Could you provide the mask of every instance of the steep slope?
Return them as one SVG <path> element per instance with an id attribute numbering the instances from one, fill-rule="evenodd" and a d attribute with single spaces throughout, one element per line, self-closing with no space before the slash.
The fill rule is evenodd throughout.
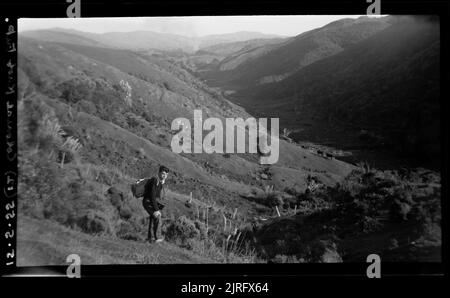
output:
<path id="1" fill-rule="evenodd" d="M 282 121 L 292 128 L 301 128 L 301 123 L 319 121 L 338 127 L 344 125 L 353 127 L 359 132 L 362 128 L 380 137 L 376 140 L 379 144 L 383 143 L 404 155 L 410 154 L 431 156 L 439 154 L 439 77 L 439 55 L 440 47 L 439 24 L 418 18 L 404 17 L 393 19 L 390 27 L 331 57 L 319 61 L 303 68 L 284 81 L 243 91 L 236 95 L 240 102 L 252 112 L 266 112 L 285 115 Z"/>
<path id="2" fill-rule="evenodd" d="M 163 164 L 172 169 L 168 185 L 170 191 L 165 211 L 166 225 L 172 229 L 182 229 L 186 223 L 176 221 L 184 217 L 196 234 L 203 225 L 209 225 L 210 237 L 184 239 L 185 235 L 171 237 L 172 244 L 181 238 L 181 245 L 200 252 L 206 247 L 222 262 L 228 260 L 228 255 L 223 255 L 223 247 L 232 227 L 223 228 L 223 217 L 233 218 L 233 228 L 242 229 L 258 216 L 272 214 L 273 209 L 269 202 L 272 194 L 296 200 L 284 190 L 305 191 L 309 175 L 316 177 L 325 185 L 333 185 L 342 180 L 354 167 L 338 160 L 325 158 L 296 145 L 281 141 L 279 162 L 271 166 L 259 165 L 257 154 L 176 154 L 171 150 L 170 143 L 172 138 L 171 121 L 177 117 L 193 118 L 194 109 L 202 109 L 204 117 L 236 117 L 249 118 L 249 114 L 187 72 L 161 57 L 126 50 L 42 41 L 24 37 L 19 37 L 19 118 L 20 160 L 19 205 L 20 213 L 41 220 L 46 219 L 85 233 L 138 241 L 144 238 L 148 218 L 139 201 L 131 196 L 129 184 L 138 178 L 154 175 L 159 165 Z M 62 249 L 49 247 L 47 242 L 36 245 L 36 250 L 51 250 L 58 256 Z M 195 204 L 188 203 L 191 193 Z M 128 262 L 121 257 L 116 262 Z M 31 252 L 25 249 L 25 255 Z"/>
<path id="3" fill-rule="evenodd" d="M 181 116 L 191 119 L 195 108 L 201 108 L 205 117 L 238 117 L 249 118 L 248 114 L 239 107 L 234 105 L 183 70 L 177 68 L 169 63 L 147 56 L 142 56 L 129 51 L 79 46 L 68 44 L 56 44 L 40 49 L 37 43 L 23 39 L 22 50 L 19 58 L 24 57 L 19 67 L 52 97 L 63 95 L 70 105 L 89 114 L 93 114 L 105 120 L 110 121 L 128 130 L 155 143 L 164 142 L 165 146 L 169 145 L 172 134 L 170 127 L 171 120 Z M 307 166 L 320 171 L 326 170 L 340 176 L 348 171 L 345 165 L 334 160 L 326 160 L 313 154 L 302 148 L 288 144 L 282 141 L 280 145 L 280 158 L 277 165 L 284 166 L 290 165 L 298 169 Z M 217 160 L 214 164 L 225 166 L 228 160 L 232 163 L 234 158 L 243 159 L 238 156 L 228 159 L 214 153 L 209 159 Z M 72 95 L 64 95 L 65 89 L 76 85 L 80 94 Z M 256 171 L 258 165 L 247 164 L 247 170 L 238 170 L 243 179 L 252 168 Z M 185 156 L 202 164 L 206 154 L 198 158 L 194 154 Z M 307 157 L 293 163 L 296 154 Z M 46 76 L 40 75 L 51 72 L 53 76 L 42 82 Z M 137 121 L 141 126 L 134 127 L 130 121 Z M 97 86 L 97 90 L 93 89 L 87 86 Z M 100 99 L 107 95 L 108 99 Z M 134 116 L 137 120 L 129 120 Z M 127 112 L 137 116 L 128 115 Z M 94 102 L 94 108 L 90 102 Z"/>
<path id="4" fill-rule="evenodd" d="M 389 26 L 388 19 L 384 18 L 374 19 L 366 17 L 362 17 L 357 19 L 344 19 L 329 24 L 323 27 L 306 32 L 288 40 L 288 41 L 266 53 L 248 61 L 231 70 L 225 71 L 212 71 L 201 75 L 208 80 L 210 84 L 229 89 L 238 89 L 282 80 L 298 70 L 310 64 L 340 52 L 377 32 L 382 30 Z"/>
<path id="5" fill-rule="evenodd" d="M 232 70 L 236 68 L 240 65 L 249 61 L 255 59 L 276 48 L 282 45 L 279 44 L 284 43 L 286 39 L 272 39 L 268 40 L 256 40 L 252 42 L 244 42 L 247 44 L 240 49 L 236 51 L 230 52 L 225 59 L 223 59 L 218 67 L 220 71 Z"/>
<path id="6" fill-rule="evenodd" d="M 248 50 L 259 47 L 263 45 L 270 44 L 274 44 L 281 43 L 287 39 L 275 38 L 271 39 L 254 39 L 242 41 L 234 42 L 229 42 L 221 43 L 206 47 L 202 48 L 201 51 L 212 53 L 225 57 L 239 52 Z"/>
<path id="7" fill-rule="evenodd" d="M 225 42 L 202 48 L 194 53 L 180 56 L 181 55 L 170 55 L 178 64 L 184 68 L 189 70 L 194 73 L 198 73 L 212 71 L 230 70 L 247 61 L 260 56 L 287 40 L 287 38 L 273 38 L 269 39 L 256 39 L 234 42 Z"/>

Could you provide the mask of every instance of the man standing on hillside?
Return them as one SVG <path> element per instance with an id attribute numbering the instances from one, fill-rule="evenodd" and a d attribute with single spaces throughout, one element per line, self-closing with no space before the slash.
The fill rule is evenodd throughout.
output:
<path id="1" fill-rule="evenodd" d="M 148 233 L 148 242 L 160 242 L 164 240 L 161 234 L 161 211 L 164 205 L 160 204 L 158 200 L 162 199 L 162 195 L 165 195 L 164 185 L 169 173 L 169 169 L 164 166 L 160 166 L 158 174 L 156 178 L 154 177 L 148 180 L 145 186 L 143 201 L 143 206 L 150 216 L 149 226 Z"/>

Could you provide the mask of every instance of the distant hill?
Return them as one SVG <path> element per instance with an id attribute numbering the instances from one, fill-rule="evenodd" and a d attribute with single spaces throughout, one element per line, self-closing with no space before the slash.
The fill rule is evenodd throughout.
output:
<path id="1" fill-rule="evenodd" d="M 178 59 L 182 66 L 195 72 L 221 71 L 233 69 L 247 61 L 255 58 L 278 46 L 289 38 L 271 38 L 269 39 L 256 39 L 234 42 L 225 42 L 202 48 L 194 53 L 187 55 L 181 59 Z"/>
<path id="2" fill-rule="evenodd" d="M 228 43 L 232 43 L 250 40 L 261 39 L 269 39 L 284 38 L 284 36 L 277 35 L 273 34 L 266 34 L 258 32 L 244 31 L 239 32 L 222 34 L 210 35 L 204 36 L 199 38 L 200 41 L 199 46 L 202 49 L 219 44 Z"/>
<path id="3" fill-rule="evenodd" d="M 204 78 L 210 81 L 210 84 L 228 89 L 240 89 L 258 85 L 282 80 L 301 68 L 327 57 L 334 55 L 389 26 L 388 18 L 375 18 L 362 17 L 357 19 L 345 19 L 334 22 L 320 28 L 305 32 L 295 37 L 290 38 L 281 45 L 272 47 L 260 54 L 254 59 L 250 59 L 237 67 L 230 69 L 229 67 L 221 68 L 220 71 L 215 70 L 201 74 Z"/>
<path id="4" fill-rule="evenodd" d="M 243 41 L 233 42 L 229 42 L 221 43 L 214 45 L 202 48 L 198 54 L 205 53 L 212 53 L 226 57 L 231 55 L 235 55 L 238 53 L 250 50 L 264 45 L 271 44 L 277 44 L 281 43 L 287 39 L 275 38 L 271 39 L 254 39 Z"/>
<path id="5" fill-rule="evenodd" d="M 233 43 L 227 43 L 221 44 L 206 48 L 203 50 L 211 51 L 217 54 L 220 54 L 224 56 L 217 67 L 220 71 L 224 71 L 233 69 L 246 62 L 250 60 L 258 57 L 263 55 L 269 51 L 277 47 L 282 46 L 283 42 L 289 39 L 271 38 L 273 39 L 258 39 L 239 42 Z"/>
<path id="6" fill-rule="evenodd" d="M 102 46 L 125 49 L 140 50 L 147 50 L 152 49 L 169 51 L 178 50 L 189 53 L 205 47 L 213 46 L 220 43 L 237 42 L 254 39 L 273 38 L 279 38 L 280 36 L 274 35 L 270 35 L 257 32 L 245 32 L 247 31 L 233 33 L 203 36 L 204 37 L 188 37 L 180 35 L 147 31 L 117 32 L 109 32 L 100 34 L 80 31 L 71 29 L 53 28 L 54 29 L 34 30 L 21 32 L 21 36 L 34 38 L 43 41 L 47 41 L 67 43 L 82 45 Z"/>
<path id="7" fill-rule="evenodd" d="M 335 127 L 352 127 L 358 130 L 369 131 L 374 142 L 373 146 L 385 145 L 404 156 L 411 154 L 423 158 L 438 156 L 440 139 L 439 133 L 440 117 L 439 109 L 440 87 L 440 46 L 439 23 L 423 18 L 398 17 L 390 19 L 391 26 L 331 56 L 305 66 L 281 82 L 249 88 L 237 93 L 235 98 L 251 111 L 267 112 L 274 115 L 283 115 L 284 123 L 293 128 L 301 127 L 300 123 L 314 119 Z"/>
<path id="8" fill-rule="evenodd" d="M 165 34 L 149 31 L 117 32 L 111 32 L 100 34 L 57 28 L 46 30 L 26 31 L 20 34 L 21 36 L 34 38 L 43 41 L 49 41 L 84 45 L 103 46 L 116 48 L 140 50 L 147 49 L 170 50 L 176 50 L 181 49 L 188 52 L 193 51 L 196 47 L 196 42 L 190 38 L 178 35 L 170 34 Z M 77 43 L 78 39 L 85 41 L 89 40 L 90 42 Z"/>
<path id="9" fill-rule="evenodd" d="M 55 28 L 53 31 L 52 29 L 46 30 L 38 30 L 26 31 L 19 34 L 23 37 L 27 37 L 42 41 L 57 42 L 65 43 L 82 45 L 87 46 L 108 47 L 112 46 L 102 42 L 97 39 L 95 34 L 83 33 L 79 31 L 73 30 L 68 30 Z"/>

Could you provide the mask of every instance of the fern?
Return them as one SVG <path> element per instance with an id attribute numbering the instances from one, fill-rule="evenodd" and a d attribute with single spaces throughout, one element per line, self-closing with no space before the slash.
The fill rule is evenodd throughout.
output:
<path id="1" fill-rule="evenodd" d="M 51 117 L 47 115 L 45 115 L 42 121 L 42 124 L 41 129 L 43 134 L 47 136 L 49 136 L 57 143 L 61 143 L 64 132 L 61 127 L 57 119 Z"/>
<path id="2" fill-rule="evenodd" d="M 272 185 L 266 185 L 264 190 L 265 192 L 266 197 L 267 197 L 274 194 L 274 186 Z"/>
<path id="3" fill-rule="evenodd" d="M 82 148 L 82 145 L 80 144 L 78 139 L 74 138 L 71 136 L 69 136 L 66 140 L 62 146 L 62 147 L 67 149 L 70 151 L 75 153 L 80 151 L 79 150 Z"/>

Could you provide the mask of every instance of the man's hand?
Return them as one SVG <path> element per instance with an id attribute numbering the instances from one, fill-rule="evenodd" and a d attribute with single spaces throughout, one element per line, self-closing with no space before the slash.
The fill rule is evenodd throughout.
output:
<path id="1" fill-rule="evenodd" d="M 153 214 L 153 216 L 157 217 L 160 216 L 161 216 L 161 212 L 159 211 L 155 211 Z"/>

